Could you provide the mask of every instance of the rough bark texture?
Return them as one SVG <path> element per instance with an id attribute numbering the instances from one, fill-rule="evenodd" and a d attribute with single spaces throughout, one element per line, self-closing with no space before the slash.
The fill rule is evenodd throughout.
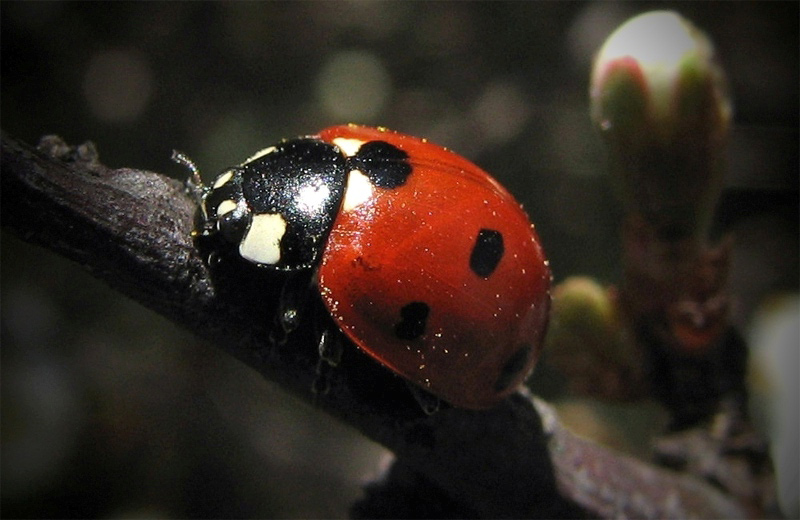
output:
<path id="1" fill-rule="evenodd" d="M 76 261 L 111 286 L 204 337 L 290 391 L 304 397 L 393 451 L 402 465 L 423 478 L 463 514 L 481 517 L 741 517 L 747 514 L 740 504 L 701 480 L 651 466 L 580 439 L 563 428 L 548 404 L 520 392 L 488 412 L 473 412 L 446 407 L 426 417 L 401 381 L 346 344 L 340 366 L 328 371 L 319 363 L 314 331 L 302 327 L 283 344 L 270 345 L 271 323 L 262 317 L 273 311 L 280 286 L 278 281 L 243 269 L 226 272 L 210 269 L 192 239 L 195 206 L 181 183 L 156 173 L 126 168 L 112 170 L 100 164 L 91 143 L 72 149 L 57 138 L 44 138 L 37 149 L 3 136 L 0 181 L 2 224 L 23 238 Z"/>

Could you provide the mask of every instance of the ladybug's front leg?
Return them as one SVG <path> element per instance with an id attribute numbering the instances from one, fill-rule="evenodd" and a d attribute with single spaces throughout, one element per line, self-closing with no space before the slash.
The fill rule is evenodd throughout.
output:
<path id="1" fill-rule="evenodd" d="M 331 325 L 329 317 L 322 307 L 320 302 L 315 302 L 311 296 L 315 290 L 311 278 L 306 271 L 288 274 L 283 284 L 275 318 L 275 324 L 270 335 L 270 340 L 273 345 L 284 345 L 288 339 L 289 335 L 296 330 L 304 320 L 313 327 L 318 338 L 318 350 L 319 356 L 316 368 L 316 377 L 312 385 L 312 392 L 316 395 L 325 395 L 329 390 L 331 373 L 332 369 L 338 365 L 342 357 L 343 345 L 341 333 Z"/>
<path id="2" fill-rule="evenodd" d="M 409 381 L 405 381 L 409 390 L 426 415 L 431 415 L 439 411 L 441 404 L 440 398 Z"/>
<path id="3" fill-rule="evenodd" d="M 338 330 L 334 330 L 326 326 L 319 335 L 319 341 L 318 345 L 319 355 L 316 368 L 316 376 L 312 388 L 312 392 L 317 396 L 327 394 L 330 388 L 330 380 L 333 369 L 338 366 L 342 356 L 343 348 L 342 336 Z"/>
<path id="4" fill-rule="evenodd" d="M 302 319 L 302 309 L 307 308 L 310 291 L 310 279 L 307 272 L 289 274 L 284 282 L 278 304 L 278 309 L 275 317 L 276 325 L 269 336 L 272 344 L 281 345 L 285 344 L 290 334 L 297 329 Z"/>

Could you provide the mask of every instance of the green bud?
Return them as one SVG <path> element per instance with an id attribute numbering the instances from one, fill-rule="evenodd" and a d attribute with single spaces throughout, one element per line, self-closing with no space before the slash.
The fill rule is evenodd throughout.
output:
<path id="1" fill-rule="evenodd" d="M 722 70 L 715 61 L 713 47 L 707 37 L 690 23 L 672 11 L 654 11 L 637 16 L 624 23 L 605 41 L 594 62 L 590 92 L 592 117 L 602 134 L 608 147 L 612 171 L 616 178 L 627 212 L 640 215 L 663 234 L 680 237 L 702 234 L 707 229 L 722 183 L 724 149 L 731 116 L 731 107 Z"/>
<path id="2" fill-rule="evenodd" d="M 590 277 L 576 276 L 565 280 L 554 288 L 551 319 L 546 341 L 547 362 L 564 377 L 570 391 L 576 394 L 611 400 L 630 399 L 645 393 L 643 385 L 644 365 L 636 345 L 628 339 L 622 326 L 617 308 L 615 290 L 605 287 Z"/>

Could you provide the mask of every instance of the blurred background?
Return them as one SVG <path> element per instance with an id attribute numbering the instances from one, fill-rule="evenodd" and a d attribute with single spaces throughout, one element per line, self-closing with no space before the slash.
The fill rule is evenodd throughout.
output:
<path id="1" fill-rule="evenodd" d="M 173 147 L 189 154 L 209 181 L 221 169 L 282 138 L 311 133 L 334 123 L 357 122 L 385 126 L 448 146 L 490 171 L 524 204 L 548 252 L 556 281 L 581 273 L 611 284 L 619 277 L 618 209 L 605 171 L 604 153 L 589 121 L 587 92 L 591 58 L 606 36 L 628 17 L 651 9 L 673 8 L 710 34 L 727 72 L 735 106 L 727 186 L 736 197 L 723 197 L 719 227 L 737 234 L 731 281 L 735 324 L 747 335 L 754 329 L 773 342 L 764 304 L 798 292 L 798 26 L 800 4 L 793 2 L 636 2 L 349 2 L 231 3 L 160 2 L 70 3 L 0 1 L 2 130 L 33 145 L 45 134 L 58 134 L 71 144 L 94 141 L 105 165 L 148 169 L 184 178 L 187 172 L 168 160 Z M 2 515 L 6 517 L 343 517 L 364 483 L 377 475 L 387 456 L 385 450 L 278 388 L 207 343 L 107 288 L 75 265 L 3 232 L 1 261 Z M 646 443 L 629 438 L 658 424 L 640 417 L 653 412 L 628 408 L 611 410 L 629 426 L 598 435 L 613 446 L 646 456 Z M 542 383 L 541 394 L 570 403 L 557 389 Z"/>

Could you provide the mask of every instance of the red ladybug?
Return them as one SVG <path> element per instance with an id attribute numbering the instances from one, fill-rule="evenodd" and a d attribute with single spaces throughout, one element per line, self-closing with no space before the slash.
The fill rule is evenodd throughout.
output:
<path id="1" fill-rule="evenodd" d="M 411 382 L 458 407 L 480 409 L 491 407 L 518 388 L 535 365 L 545 332 L 550 302 L 551 272 L 538 238 L 520 204 L 488 174 L 461 156 L 425 140 L 380 128 L 345 125 L 328 128 L 313 136 L 287 140 L 258 153 L 240 165 L 223 171 L 209 188 L 201 188 L 203 224 L 202 234 L 218 236 L 236 247 L 242 258 L 270 270 L 311 273 L 323 302 L 342 332 L 368 355 Z M 294 327 L 301 310 L 285 303 L 280 318 L 287 331 Z"/>

